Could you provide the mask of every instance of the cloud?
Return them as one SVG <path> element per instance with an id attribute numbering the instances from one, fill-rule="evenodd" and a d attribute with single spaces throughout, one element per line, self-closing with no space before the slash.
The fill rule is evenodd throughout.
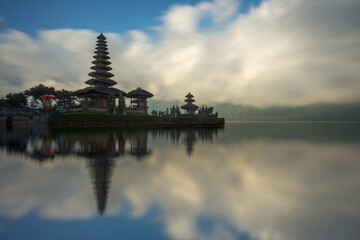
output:
<path id="1" fill-rule="evenodd" d="M 260 106 L 271 105 L 300 105 L 318 102 L 336 102 L 359 101 L 360 75 L 358 68 L 360 52 L 358 45 L 360 41 L 360 34 L 358 30 L 360 3 L 356 0 L 337 1 L 333 0 L 271 0 L 265 1 L 245 14 L 238 14 L 239 0 L 216 0 L 212 2 L 200 2 L 195 5 L 173 5 L 162 17 L 162 24 L 154 28 L 157 36 L 155 41 L 151 36 L 140 30 L 129 31 L 123 34 L 107 33 L 113 70 L 119 88 L 128 92 L 139 85 L 152 91 L 157 99 L 170 100 L 182 100 L 187 92 L 191 90 L 199 104 L 213 102 L 227 102 Z M 35 38 L 15 30 L 0 34 L 1 68 L 0 80 L 3 87 L 0 94 L 4 95 L 10 91 L 18 91 L 46 81 L 53 83 L 54 87 L 74 90 L 85 87 L 84 81 L 88 79 L 95 43 L 96 33 L 90 30 L 56 29 L 43 31 Z M 14 80 L 18 83 L 18 87 L 14 86 Z"/>

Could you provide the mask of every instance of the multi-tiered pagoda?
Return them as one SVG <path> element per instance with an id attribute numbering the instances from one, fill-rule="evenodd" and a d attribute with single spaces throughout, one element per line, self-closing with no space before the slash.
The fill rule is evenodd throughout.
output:
<path id="1" fill-rule="evenodd" d="M 199 107 L 192 103 L 196 101 L 192 98 L 195 97 L 189 92 L 185 97 L 187 98 L 184 101 L 187 103 L 184 105 L 180 107 L 186 111 L 186 114 L 192 115 L 196 113 L 195 112 Z"/>
<path id="2" fill-rule="evenodd" d="M 101 33 L 97 38 L 96 51 L 94 52 L 96 55 L 92 57 L 96 60 L 91 62 L 95 65 L 90 68 L 94 70 L 87 75 L 93 77 L 84 83 L 90 85 L 90 87 L 78 90 L 76 93 L 80 97 L 88 98 L 90 100 L 88 105 L 86 106 L 86 110 L 91 111 L 113 111 L 115 107 L 115 99 L 119 97 L 119 102 L 124 102 L 123 97 L 127 95 L 124 91 L 111 87 L 118 83 L 111 79 L 114 75 L 108 71 L 113 70 L 109 65 L 111 64 L 108 50 L 107 46 L 106 37 Z"/>

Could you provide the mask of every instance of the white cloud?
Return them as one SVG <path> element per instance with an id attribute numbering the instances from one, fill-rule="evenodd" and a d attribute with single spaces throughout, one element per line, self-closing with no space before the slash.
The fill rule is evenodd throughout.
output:
<path id="1" fill-rule="evenodd" d="M 245 15 L 237 14 L 238 0 L 218 0 L 211 2 L 201 2 L 196 5 L 174 5 L 162 16 L 163 24 L 155 28 L 160 39 L 154 41 L 144 32 L 137 30 L 122 34 L 107 33 L 113 70 L 119 88 L 128 92 L 139 85 L 155 93 L 156 99 L 181 100 L 188 91 L 193 92 L 198 103 L 219 102 L 228 102 L 261 106 L 266 105 L 300 105 L 318 102 L 334 102 L 359 101 L 360 75 L 358 67 L 360 53 L 359 44 L 360 40 L 358 12 L 360 5 L 357 0 L 336 1 L 318 0 L 268 0 Z M 96 34 L 89 30 L 58 29 L 40 32 L 38 37 L 34 38 L 15 30 L 0 34 L 0 49 L 3 54 L 0 57 L 0 80 L 3 87 L 0 94 L 4 95 L 10 91 L 19 91 L 49 79 L 55 80 L 54 87 L 74 90 L 84 87 L 91 64 Z"/>

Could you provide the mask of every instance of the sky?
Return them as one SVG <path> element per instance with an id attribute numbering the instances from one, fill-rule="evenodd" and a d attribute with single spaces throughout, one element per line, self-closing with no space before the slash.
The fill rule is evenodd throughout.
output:
<path id="1" fill-rule="evenodd" d="M 88 80 L 97 35 L 104 32 L 108 43 L 116 87 L 127 92 L 139 86 L 153 93 L 158 100 L 182 100 L 190 90 L 198 104 L 215 103 L 228 103 L 261 106 L 295 106 L 323 102 L 339 103 L 346 102 L 360 102 L 360 24 L 360 0 L 207 0 L 202 1 L 186 0 L 82 1 L 24 0 L 0 1 L 0 98 L 11 92 L 19 92 L 41 83 L 59 89 L 76 90 L 87 86 L 84 82 Z"/>

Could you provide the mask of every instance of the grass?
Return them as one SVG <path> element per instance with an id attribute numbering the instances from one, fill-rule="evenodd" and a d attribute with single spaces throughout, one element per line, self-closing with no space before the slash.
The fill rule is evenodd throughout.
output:
<path id="1" fill-rule="evenodd" d="M 177 126 L 200 125 L 221 125 L 225 123 L 223 118 L 208 117 L 198 116 L 194 117 L 186 116 L 175 118 L 164 118 L 160 116 L 153 115 L 137 114 L 120 114 L 98 113 L 83 112 L 81 113 L 67 113 L 55 114 L 51 115 L 49 121 L 49 125 L 55 127 L 85 128 L 90 127 L 88 128 L 98 127 L 102 128 L 113 127 L 129 127 L 134 126 L 138 127 L 145 126 L 143 127 L 156 126 Z"/>
<path id="2" fill-rule="evenodd" d="M 220 124 L 224 122 L 224 119 L 222 118 L 210 117 L 200 116 L 192 117 L 186 116 L 182 116 L 184 117 L 170 118 L 165 120 L 164 122 L 166 123 L 179 124 L 183 123 L 192 124 Z"/>
<path id="3" fill-rule="evenodd" d="M 120 114 L 98 113 L 63 113 L 61 114 L 55 114 L 50 116 L 49 122 L 50 126 L 59 126 L 82 127 L 86 126 L 93 127 L 98 127 L 117 126 L 127 124 L 135 124 L 139 125 L 146 124 L 161 124 L 163 120 L 162 117 L 142 114 L 125 114 L 127 115 Z"/>

